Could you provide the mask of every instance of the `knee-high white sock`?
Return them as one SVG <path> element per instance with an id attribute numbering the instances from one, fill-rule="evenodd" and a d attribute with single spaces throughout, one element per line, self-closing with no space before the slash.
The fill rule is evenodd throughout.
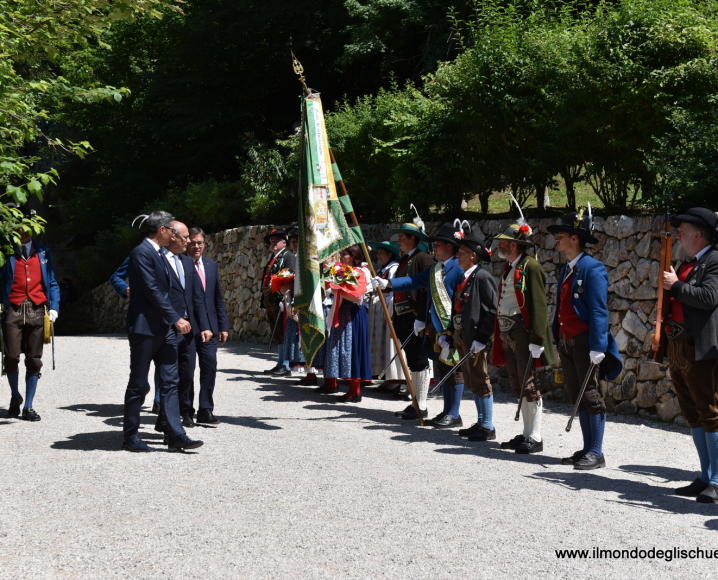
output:
<path id="1" fill-rule="evenodd" d="M 427 407 L 427 400 L 429 388 L 430 376 L 429 369 L 421 371 L 411 371 L 412 380 L 417 398 L 417 402 L 420 410 L 424 411 Z"/>
<path id="2" fill-rule="evenodd" d="M 526 438 L 529 437 L 532 429 L 532 419 L 531 412 L 532 414 L 531 404 L 523 397 L 521 404 L 521 416 L 523 423 L 523 431 L 522 435 Z"/>
<path id="3" fill-rule="evenodd" d="M 541 442 L 542 440 L 541 430 L 542 422 L 542 417 L 543 403 L 541 397 L 537 401 L 530 404 L 533 406 L 533 414 L 531 431 L 529 436 L 536 442 Z"/>

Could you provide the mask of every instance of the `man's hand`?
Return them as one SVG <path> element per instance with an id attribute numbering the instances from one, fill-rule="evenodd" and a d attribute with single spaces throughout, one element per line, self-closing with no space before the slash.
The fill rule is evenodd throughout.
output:
<path id="1" fill-rule="evenodd" d="M 474 340 L 471 345 L 471 353 L 474 354 L 480 353 L 481 351 L 485 349 L 486 345 L 485 344 L 478 341 Z"/>
<path id="2" fill-rule="evenodd" d="M 589 356 L 589 357 L 591 361 L 594 365 L 599 365 L 605 358 L 605 353 L 594 351 L 590 351 Z"/>
<path id="3" fill-rule="evenodd" d="M 50 309 L 52 310 L 49 310 L 48 314 L 52 323 L 54 324 L 58 318 L 58 313 L 56 310 Z"/>
<path id="4" fill-rule="evenodd" d="M 130 295 L 130 288 L 129 286 L 125 289 L 124 293 L 126 297 L 129 297 Z"/>
<path id="5" fill-rule="evenodd" d="M 413 332 L 417 337 L 423 331 L 425 330 L 426 324 L 425 322 L 419 320 L 415 320 L 414 323 L 413 328 Z"/>
<path id="6" fill-rule="evenodd" d="M 671 265 L 670 271 L 663 271 L 663 288 L 666 290 L 670 290 L 674 283 L 678 281 L 678 278 L 675 271 Z"/>
<path id="7" fill-rule="evenodd" d="M 191 330 L 191 326 L 190 322 L 184 319 L 179 319 L 175 324 L 176 329 L 182 334 L 186 334 L 190 332 Z"/>
<path id="8" fill-rule="evenodd" d="M 532 358 L 536 359 L 541 357 L 541 356 L 544 351 L 544 347 L 539 345 L 533 344 L 529 344 L 529 348 Z"/>
<path id="9" fill-rule="evenodd" d="M 213 335 L 212 331 L 210 330 L 204 330 L 200 332 L 201 336 L 201 342 L 206 342 L 210 341 Z"/>
<path id="10" fill-rule="evenodd" d="M 375 288 L 380 288 L 378 289 L 384 290 L 388 288 L 390 284 L 390 281 L 380 277 L 374 277 L 373 279 L 372 277 L 372 282 Z"/>
<path id="11" fill-rule="evenodd" d="M 438 344 L 442 349 L 447 348 L 450 346 L 447 337 L 443 334 L 438 337 L 437 342 Z"/>
<path id="12" fill-rule="evenodd" d="M 228 331 L 220 331 L 218 340 L 219 344 L 223 344 L 227 342 L 229 334 Z"/>

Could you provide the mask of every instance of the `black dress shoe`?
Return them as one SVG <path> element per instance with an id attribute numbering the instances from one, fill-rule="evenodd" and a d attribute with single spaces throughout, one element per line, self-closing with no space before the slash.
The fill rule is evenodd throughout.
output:
<path id="1" fill-rule="evenodd" d="M 8 416 L 12 418 L 16 418 L 20 416 L 20 407 L 23 402 L 23 397 L 19 395 L 16 397 L 11 397 L 10 403 L 8 409 Z"/>
<path id="2" fill-rule="evenodd" d="M 703 503 L 718 503 L 718 485 L 714 484 L 708 484 L 705 490 L 696 497 L 696 501 Z"/>
<path id="3" fill-rule="evenodd" d="M 183 415 L 182 416 L 182 425 L 187 428 L 194 428 L 196 425 L 191 414 L 185 414 Z"/>
<path id="4" fill-rule="evenodd" d="M 262 371 L 264 375 L 265 374 L 272 374 L 277 371 L 284 367 L 282 366 L 284 365 L 278 364 L 273 367 L 269 369 Z"/>
<path id="5" fill-rule="evenodd" d="M 487 441 L 496 439 L 496 434 L 495 429 L 488 429 L 484 427 L 478 427 L 480 428 L 468 436 L 468 441 Z"/>
<path id="6" fill-rule="evenodd" d="M 570 456 L 561 459 L 561 465 L 574 465 L 586 452 L 582 450 L 579 450 L 575 452 Z"/>
<path id="7" fill-rule="evenodd" d="M 271 373 L 273 377 L 274 376 L 278 377 L 291 376 L 291 370 L 283 366 Z"/>
<path id="8" fill-rule="evenodd" d="M 40 416 L 34 409 L 30 408 L 28 409 L 23 409 L 21 417 L 22 420 L 34 422 L 42 420 Z"/>
<path id="9" fill-rule="evenodd" d="M 156 432 L 165 433 L 167 430 L 167 424 L 163 417 L 160 414 L 157 419 L 155 424 L 154 429 Z"/>
<path id="10" fill-rule="evenodd" d="M 515 452 L 518 454 L 528 454 L 535 453 L 543 451 L 543 442 L 538 442 L 534 440 L 530 437 L 523 439 L 525 440 L 516 446 Z"/>
<path id="11" fill-rule="evenodd" d="M 688 497 L 695 497 L 699 495 L 707 488 L 709 484 L 701 480 L 700 478 L 696 478 L 692 483 L 686 486 L 675 489 L 674 494 L 676 495 Z"/>
<path id="12" fill-rule="evenodd" d="M 590 451 L 584 454 L 581 458 L 576 461 L 574 465 L 574 469 L 579 470 L 590 470 L 605 467 L 605 460 L 604 456 L 599 456 L 594 453 Z"/>
<path id="13" fill-rule="evenodd" d="M 350 395 L 347 394 L 337 397 L 337 401 L 341 402 L 345 402 L 356 403 L 361 402 L 362 398 L 362 395 Z"/>
<path id="14" fill-rule="evenodd" d="M 212 425 L 216 425 L 220 424 L 220 422 L 211 410 L 200 409 L 197 414 L 196 423 L 199 424 Z"/>
<path id="15" fill-rule="evenodd" d="M 514 450 L 527 439 L 527 438 L 520 434 L 508 441 L 500 443 L 500 449 L 512 449 Z"/>
<path id="16" fill-rule="evenodd" d="M 181 436 L 169 439 L 168 442 L 168 451 L 183 451 L 189 449 L 194 449 L 202 446 L 204 441 L 198 440 L 194 440 L 190 439 L 187 435 L 181 435 Z"/>
<path id="17" fill-rule="evenodd" d="M 437 415 L 430 420 L 429 419 L 429 424 L 433 424 L 432 425 L 436 422 L 442 420 L 446 415 L 446 413 L 442 411 L 442 412 Z"/>
<path id="18" fill-rule="evenodd" d="M 463 426 L 463 422 L 460 416 L 456 417 L 448 414 L 444 414 L 440 419 L 432 422 L 432 426 L 439 429 L 446 429 Z"/>
<path id="19" fill-rule="evenodd" d="M 150 447 L 138 436 L 134 436 L 127 440 L 123 441 L 122 449 L 133 452 L 147 452 L 151 451 Z"/>
<path id="20" fill-rule="evenodd" d="M 409 401 L 411 399 L 409 393 L 408 388 L 405 384 L 401 384 L 397 390 L 392 393 L 397 399 Z"/>
<path id="21" fill-rule="evenodd" d="M 394 413 L 395 416 L 405 420 L 415 420 L 418 418 L 415 409 L 413 405 L 408 405 L 404 410 L 400 411 Z M 425 410 L 421 410 L 421 414 L 422 418 L 428 418 L 428 409 L 423 409 Z"/>
<path id="22" fill-rule="evenodd" d="M 153 414 L 159 414 L 160 410 L 160 404 L 157 402 L 153 402 L 152 407 L 150 412 Z"/>
<path id="23" fill-rule="evenodd" d="M 480 429 L 480 423 L 477 422 L 469 427 L 464 429 L 460 429 L 458 432 L 459 436 L 463 437 L 467 437 L 469 436 Z"/>

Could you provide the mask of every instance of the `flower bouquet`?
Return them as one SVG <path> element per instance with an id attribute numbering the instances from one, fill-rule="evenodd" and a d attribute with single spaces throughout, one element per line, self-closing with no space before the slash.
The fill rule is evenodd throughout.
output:
<path id="1" fill-rule="evenodd" d="M 275 274 L 271 276 L 271 292 L 280 292 L 288 290 L 293 283 L 295 276 L 288 268 L 281 269 Z"/>

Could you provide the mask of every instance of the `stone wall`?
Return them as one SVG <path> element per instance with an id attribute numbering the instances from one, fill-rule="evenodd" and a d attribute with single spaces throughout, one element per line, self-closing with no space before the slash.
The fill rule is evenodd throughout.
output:
<path id="1" fill-rule="evenodd" d="M 624 359 L 624 370 L 615 382 L 605 382 L 603 386 L 609 410 L 682 423 L 677 400 L 665 367 L 647 360 L 655 314 L 656 283 L 659 277 L 658 259 L 660 247 L 659 235 L 664 218 L 649 216 L 632 217 L 613 216 L 606 218 L 596 218 L 596 236 L 600 243 L 589 250 L 591 254 L 606 264 L 608 270 L 610 325 Z M 207 255 L 219 262 L 230 324 L 232 339 L 268 341 L 270 330 L 259 303 L 262 268 L 268 257 L 263 240 L 267 226 L 247 226 L 221 232 L 208 237 Z M 117 332 L 123 329 L 127 301 L 119 298 L 107 283 L 91 292 L 91 306 L 94 332 Z M 556 278 L 560 257 L 553 249 L 554 239 L 545 228 L 556 220 L 541 219 L 532 221 L 538 249 L 538 259 L 546 270 L 550 305 L 555 304 Z M 481 220 L 471 224 L 486 236 L 495 235 L 505 227 L 506 220 Z M 554 382 L 554 374 L 546 372 L 541 379 L 549 398 L 564 398 L 563 388 Z M 385 239 L 390 226 L 382 225 L 363 225 L 366 239 Z M 502 264 L 494 261 L 490 266 L 497 277 L 500 273 Z M 427 229 L 432 232 L 439 224 L 427 224 Z M 500 378 L 502 373 L 492 373 Z"/>

